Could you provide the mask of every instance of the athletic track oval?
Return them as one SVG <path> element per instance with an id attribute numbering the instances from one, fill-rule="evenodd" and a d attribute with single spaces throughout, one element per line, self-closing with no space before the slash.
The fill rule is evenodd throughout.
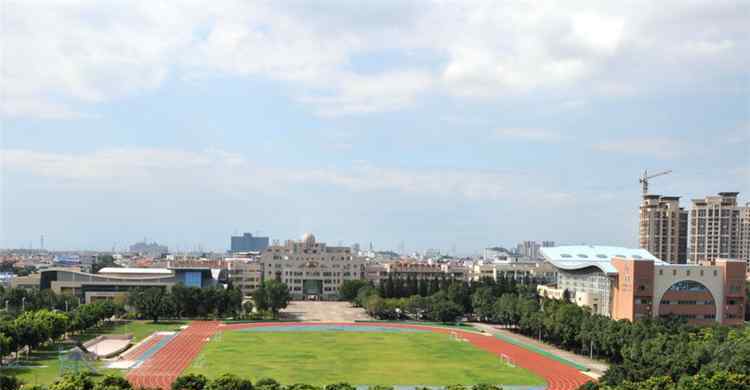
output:
<path id="1" fill-rule="evenodd" d="M 143 387 L 169 389 L 171 384 L 200 352 L 204 345 L 215 332 L 267 326 L 279 326 L 281 323 L 258 323 L 224 324 L 214 321 L 195 321 L 140 366 L 127 374 L 127 378 L 136 389 Z M 537 374 L 546 380 L 548 390 L 574 390 L 591 379 L 576 369 L 549 358 L 493 337 L 476 333 L 438 327 L 410 324 L 386 323 L 378 323 L 377 326 L 388 327 L 426 329 L 438 333 L 449 334 L 453 332 L 466 339 L 477 347 L 497 355 L 504 354 L 515 364 Z M 283 326 L 301 326 L 315 324 L 310 322 L 283 322 Z M 373 326 L 366 323 L 324 323 L 330 325 L 363 326 Z"/>

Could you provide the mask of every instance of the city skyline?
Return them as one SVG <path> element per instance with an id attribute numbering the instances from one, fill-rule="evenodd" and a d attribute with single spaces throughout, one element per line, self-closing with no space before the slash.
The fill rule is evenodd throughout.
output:
<path id="1" fill-rule="evenodd" d="M 5 9 L 2 123 L 0 135 L 0 248 L 37 247 L 43 234 L 46 248 L 108 250 L 115 244 L 121 249 L 145 237 L 175 249 L 227 250 L 230 234 L 246 231 L 285 241 L 309 231 L 329 243 L 375 243 L 377 248 L 419 250 L 434 248 L 476 253 L 488 245 L 512 245 L 525 240 L 550 240 L 562 244 L 601 244 L 638 247 L 639 172 L 672 169 L 673 174 L 652 180 L 650 193 L 677 196 L 685 202 L 726 191 L 740 192 L 740 202 L 750 201 L 750 111 L 748 107 L 750 44 L 745 30 L 749 4 L 729 1 L 681 4 L 555 4 L 533 9 L 521 4 L 442 5 L 428 2 L 315 5 L 225 3 L 222 9 L 210 10 L 189 4 L 154 7 L 148 2 L 108 5 L 9 3 Z"/>

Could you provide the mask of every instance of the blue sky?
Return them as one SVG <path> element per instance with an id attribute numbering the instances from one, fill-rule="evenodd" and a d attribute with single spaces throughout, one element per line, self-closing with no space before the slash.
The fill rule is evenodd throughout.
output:
<path id="1" fill-rule="evenodd" d="M 119 249 L 145 237 L 176 248 L 226 249 L 231 233 L 259 232 L 284 241 L 310 231 L 329 243 L 373 243 L 377 248 L 440 249 L 471 253 L 489 245 L 511 245 L 526 239 L 637 246 L 638 174 L 643 170 L 674 169 L 674 174 L 653 180 L 652 192 L 691 198 L 723 191 L 741 191 L 741 199 L 750 200 L 750 6 L 743 2 L 630 2 L 626 5 L 595 2 L 536 3 L 462 2 L 271 2 L 166 3 L 32 2 L 10 1 L 4 11 L 2 130 L 0 247 L 37 247 L 40 234 L 52 249 Z"/>

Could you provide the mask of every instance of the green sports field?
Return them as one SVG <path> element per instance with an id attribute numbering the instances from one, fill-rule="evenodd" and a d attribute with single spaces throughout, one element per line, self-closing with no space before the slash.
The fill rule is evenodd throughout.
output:
<path id="1" fill-rule="evenodd" d="M 509 366 L 498 358 L 465 342 L 453 340 L 449 335 L 435 333 L 303 332 L 251 333 L 239 331 L 228 331 L 208 342 L 187 372 L 202 374 L 212 378 L 224 373 L 232 373 L 255 380 L 264 377 L 273 378 L 284 384 L 303 383 L 321 385 L 344 381 L 352 384 L 417 385 L 437 385 L 486 383 L 516 385 L 544 385 L 543 379 L 524 369 Z"/>

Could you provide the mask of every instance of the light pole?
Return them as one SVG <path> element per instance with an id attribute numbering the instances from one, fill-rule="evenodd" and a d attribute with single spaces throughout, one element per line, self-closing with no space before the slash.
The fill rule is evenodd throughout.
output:
<path id="1" fill-rule="evenodd" d="M 66 298 L 65 303 L 65 309 L 66 313 L 68 312 L 68 308 L 69 302 Z"/>
<path id="2" fill-rule="evenodd" d="M 26 311 L 25 310 L 25 303 L 26 297 L 22 297 L 22 312 Z"/>

